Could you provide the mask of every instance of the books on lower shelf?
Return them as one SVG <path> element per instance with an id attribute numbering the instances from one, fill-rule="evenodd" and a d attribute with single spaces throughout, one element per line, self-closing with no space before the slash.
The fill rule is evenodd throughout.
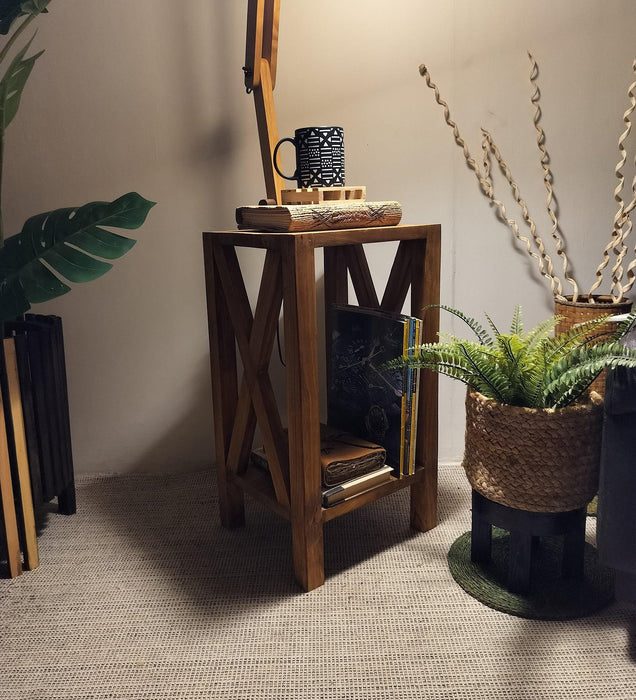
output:
<path id="1" fill-rule="evenodd" d="M 379 310 L 347 305 L 334 305 L 330 311 L 332 332 L 327 395 L 329 424 L 382 445 L 387 451 L 386 463 L 393 468 L 393 475 L 398 478 L 414 473 L 419 379 L 419 371 L 412 368 L 387 369 L 385 365 L 388 361 L 413 352 L 413 347 L 421 343 L 421 321 L 415 317 Z"/>
<path id="2" fill-rule="evenodd" d="M 321 424 L 321 452 L 320 456 L 322 485 L 322 501 L 324 507 L 329 507 L 391 480 L 392 468 L 385 464 L 386 451 L 382 447 L 339 430 L 333 430 Z M 268 471 L 269 467 L 265 450 L 262 446 L 250 452 L 250 464 Z"/>
<path id="3" fill-rule="evenodd" d="M 382 446 L 357 437 L 341 430 L 336 430 L 321 424 L 320 429 L 321 444 L 320 449 L 321 483 L 324 488 L 332 487 L 362 475 L 376 470 L 386 464 L 386 451 Z M 262 446 L 252 451 L 250 458 L 251 464 L 268 470 L 268 462 L 265 450 Z"/>
<path id="4" fill-rule="evenodd" d="M 337 504 L 367 491 L 381 484 L 391 481 L 392 477 L 392 468 L 386 465 L 381 468 L 341 484 L 322 491 L 322 505 L 326 508 Z"/>

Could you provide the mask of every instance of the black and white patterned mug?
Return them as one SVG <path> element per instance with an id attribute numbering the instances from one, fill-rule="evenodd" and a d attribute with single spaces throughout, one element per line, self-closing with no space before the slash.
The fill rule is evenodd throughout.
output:
<path id="1" fill-rule="evenodd" d="M 273 164 L 278 174 L 285 179 L 296 180 L 298 188 L 323 187 L 344 186 L 345 182 L 344 133 L 342 127 L 332 126 L 325 127 L 321 126 L 296 129 L 294 138 L 284 138 L 277 143 L 273 155 Z M 291 176 L 285 175 L 279 168 L 277 162 L 278 149 L 285 142 L 290 142 L 295 146 L 296 156 L 296 172 Z"/>

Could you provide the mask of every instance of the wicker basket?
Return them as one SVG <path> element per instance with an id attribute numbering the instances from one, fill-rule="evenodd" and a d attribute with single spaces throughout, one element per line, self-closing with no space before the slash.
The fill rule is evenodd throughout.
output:
<path id="1" fill-rule="evenodd" d="M 589 296 L 581 294 L 576 302 L 572 302 L 572 297 L 566 297 L 566 301 L 562 302 L 555 300 L 555 314 L 563 317 L 556 327 L 555 334 L 565 332 L 577 324 L 609 314 L 613 315 L 629 313 L 632 307 L 632 301 L 625 299 L 614 303 L 609 295 L 592 295 L 592 302 L 588 302 Z M 589 388 L 604 396 L 605 392 L 606 371 L 602 371 Z M 610 334 L 616 331 L 618 323 L 606 323 L 598 328 L 594 335 Z M 598 340 L 604 340 L 601 336 Z"/>
<path id="2" fill-rule="evenodd" d="M 588 301 L 589 297 L 585 295 L 580 295 L 576 303 L 572 301 L 572 297 L 566 297 L 566 301 L 562 302 L 555 300 L 555 314 L 564 317 L 557 326 L 555 331 L 557 334 L 568 330 L 576 324 L 594 319 L 607 314 L 615 315 L 631 312 L 632 302 L 626 298 L 618 302 L 612 302 L 611 296 L 603 295 L 592 295 L 592 302 Z M 608 323 L 600 327 L 597 333 L 612 333 L 616 328 L 616 323 Z"/>
<path id="3" fill-rule="evenodd" d="M 603 411 L 602 402 L 573 405 L 562 409 L 532 409 L 501 404 L 469 389 L 466 400 L 466 441 L 463 465 L 472 488 L 487 498 L 509 507 L 536 512 L 562 512 L 584 507 L 596 493 L 598 484 Z"/>

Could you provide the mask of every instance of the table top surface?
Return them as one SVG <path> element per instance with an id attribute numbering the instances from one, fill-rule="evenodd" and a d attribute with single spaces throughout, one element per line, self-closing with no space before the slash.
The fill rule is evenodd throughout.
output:
<path id="1" fill-rule="evenodd" d="M 215 244 L 254 247 L 274 248 L 294 240 L 302 239 L 310 242 L 316 248 L 322 247 L 366 243 L 408 240 L 426 239 L 440 236 L 441 228 L 440 224 L 402 224 L 394 226 L 383 226 L 363 228 L 335 229 L 312 231 L 280 232 L 274 232 L 247 230 L 221 231 L 203 232 L 204 239 Z"/>

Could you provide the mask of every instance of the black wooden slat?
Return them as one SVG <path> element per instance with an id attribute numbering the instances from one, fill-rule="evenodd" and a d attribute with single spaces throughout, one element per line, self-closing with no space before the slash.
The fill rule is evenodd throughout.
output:
<path id="1" fill-rule="evenodd" d="M 37 319 L 43 326 L 40 338 L 45 368 L 44 372 L 46 392 L 47 413 L 46 418 L 48 422 L 53 453 L 55 488 L 56 496 L 64 489 L 67 482 L 66 463 L 64 457 L 64 451 L 62 443 L 62 423 L 60 415 L 59 384 L 57 376 L 58 370 L 58 365 L 56 357 L 56 346 L 54 338 L 54 322 L 52 318 L 39 316 Z"/>
<path id="2" fill-rule="evenodd" d="M 74 471 L 72 452 L 71 434 L 65 356 L 63 335 L 62 318 L 57 317 L 51 317 L 52 325 L 52 352 L 54 360 L 56 401 L 57 405 L 57 414 L 59 421 L 59 435 L 62 463 L 62 472 L 64 480 L 64 486 L 58 493 L 59 510 L 66 514 L 73 514 L 76 510 L 75 502 Z"/>
<path id="3" fill-rule="evenodd" d="M 56 484 L 52 442 L 47 415 L 48 408 L 46 399 L 45 366 L 43 360 L 41 342 L 41 333 L 37 328 L 37 324 L 33 323 L 28 333 L 28 350 L 32 377 L 35 414 L 37 427 L 44 501 L 49 501 L 56 496 Z"/>

